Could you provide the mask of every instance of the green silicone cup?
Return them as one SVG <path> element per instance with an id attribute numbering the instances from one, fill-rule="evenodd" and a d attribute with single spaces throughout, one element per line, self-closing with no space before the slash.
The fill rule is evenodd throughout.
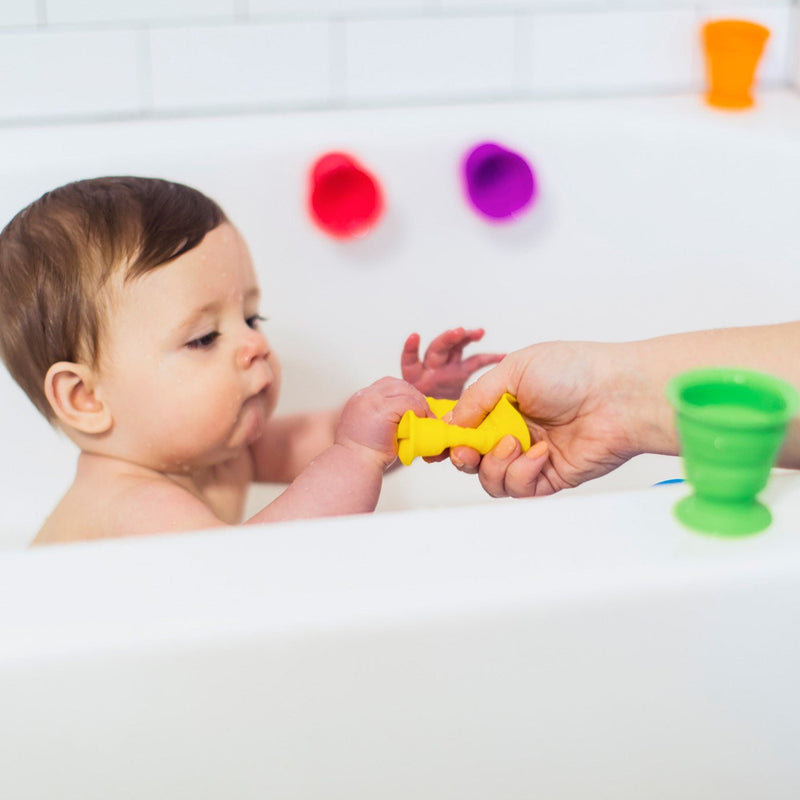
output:
<path id="1" fill-rule="evenodd" d="M 698 531 L 726 536 L 738 536 L 756 533 L 768 527 L 772 520 L 771 512 L 756 498 L 767 482 L 785 436 L 788 423 L 800 406 L 800 396 L 794 388 L 774 376 L 737 368 L 707 368 L 687 372 L 674 377 L 667 386 L 666 394 L 675 411 L 685 475 L 695 492 L 675 505 L 675 514 L 683 524 Z"/>

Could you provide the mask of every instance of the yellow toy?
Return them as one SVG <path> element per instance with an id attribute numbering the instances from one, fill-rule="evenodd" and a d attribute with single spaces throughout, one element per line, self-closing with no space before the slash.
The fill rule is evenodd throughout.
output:
<path id="1" fill-rule="evenodd" d="M 407 411 L 400 420 L 397 431 L 398 457 L 403 464 L 410 465 L 416 456 L 436 456 L 451 446 L 465 445 L 473 448 L 482 454 L 488 453 L 505 435 L 510 434 L 520 441 L 523 451 L 527 451 L 531 445 L 530 434 L 513 396 L 506 392 L 480 425 L 476 428 L 465 428 L 444 422 L 441 418 L 456 405 L 457 400 L 426 398 L 431 411 L 436 415 L 436 419 L 418 417 L 411 411 Z"/>

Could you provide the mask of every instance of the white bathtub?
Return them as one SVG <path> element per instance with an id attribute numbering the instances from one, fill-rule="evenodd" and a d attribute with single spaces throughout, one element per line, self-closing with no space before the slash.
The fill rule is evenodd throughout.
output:
<path id="1" fill-rule="evenodd" d="M 19 798 L 191 797 L 382 798 L 797 797 L 800 790 L 797 616 L 800 611 L 800 484 L 794 475 L 777 476 L 767 493 L 776 519 L 768 533 L 743 542 L 725 542 L 687 534 L 669 516 L 682 487 L 646 488 L 656 480 L 680 475 L 675 459 L 640 458 L 603 480 L 543 501 L 491 501 L 471 478 L 442 465 L 417 464 L 387 477 L 379 514 L 367 517 L 19 552 L 70 480 L 74 455 L 3 373 L 0 379 L 3 508 L 0 571 L 0 796 Z M 510 350 L 544 338 L 632 339 L 699 327 L 773 322 L 797 318 L 800 279 L 800 98 L 777 92 L 750 116 L 712 113 L 693 98 L 573 102 L 108 124 L 0 131 L 1 221 L 42 192 L 71 179 L 111 173 L 155 174 L 194 184 L 218 199 L 251 244 L 264 289 L 267 330 L 285 364 L 283 410 L 332 404 L 398 366 L 399 348 L 410 330 L 429 338 L 453 324 L 486 327 L 486 350 Z M 347 149 L 381 178 L 389 205 L 382 225 L 364 240 L 340 244 L 315 231 L 305 215 L 306 172 L 314 158 L 329 149 Z M 465 206 L 458 179 L 460 157 L 470 144 L 495 139 L 531 157 L 542 192 L 531 214 L 512 226 L 489 226 Z"/>

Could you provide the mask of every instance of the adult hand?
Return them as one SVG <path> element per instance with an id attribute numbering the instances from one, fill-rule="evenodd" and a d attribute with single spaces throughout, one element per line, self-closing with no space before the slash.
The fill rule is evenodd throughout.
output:
<path id="1" fill-rule="evenodd" d="M 538 344 L 511 354 L 467 389 L 452 412 L 452 423 L 467 427 L 477 426 L 506 391 L 515 396 L 530 431 L 533 445 L 527 453 L 522 454 L 519 443 L 507 436 L 483 459 L 473 448 L 453 447 L 450 456 L 455 466 L 465 472 L 478 473 L 482 486 L 490 495 L 515 497 L 547 495 L 608 473 L 638 452 L 635 430 L 643 416 L 640 412 L 646 394 L 635 365 L 635 351 L 628 345 L 575 342 L 554 342 Z"/>

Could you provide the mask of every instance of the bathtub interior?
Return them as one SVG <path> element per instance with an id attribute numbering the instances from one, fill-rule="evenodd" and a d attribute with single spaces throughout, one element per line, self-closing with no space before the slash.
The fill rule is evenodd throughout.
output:
<path id="1" fill-rule="evenodd" d="M 217 199 L 250 243 L 262 287 L 266 330 L 284 365 L 284 391 L 278 412 L 332 406 L 383 374 L 398 374 L 401 344 L 410 331 L 419 331 L 425 343 L 450 325 L 483 326 L 487 331 L 481 350 L 509 351 L 541 339 L 629 340 L 695 328 L 775 322 L 796 317 L 797 194 L 800 183 L 800 155 L 783 139 L 768 141 L 736 125 L 709 124 L 695 102 L 571 102 L 133 122 L 4 131 L 0 137 L 0 218 L 4 222 L 42 192 L 70 180 L 103 174 L 148 174 L 191 183 Z M 72 478 L 75 451 L 66 438 L 50 429 L 5 372 L 0 377 L 3 518 L 0 546 L 25 545 Z M 328 238 L 313 227 L 306 212 L 307 172 L 315 158 L 329 149 L 350 152 L 378 176 L 386 194 L 387 212 L 378 227 L 366 237 L 345 243 Z M 541 193 L 531 212 L 513 224 L 493 225 L 476 216 L 465 202 L 459 178 L 460 157 L 481 140 L 496 140 L 527 155 L 536 170 Z M 380 510 L 491 502 L 474 479 L 442 465 L 414 464 L 387 477 Z M 583 491 L 634 488 L 681 475 L 676 459 L 640 457 L 608 477 L 582 487 Z M 266 501 L 278 488 L 268 487 L 253 494 L 252 508 Z"/>

